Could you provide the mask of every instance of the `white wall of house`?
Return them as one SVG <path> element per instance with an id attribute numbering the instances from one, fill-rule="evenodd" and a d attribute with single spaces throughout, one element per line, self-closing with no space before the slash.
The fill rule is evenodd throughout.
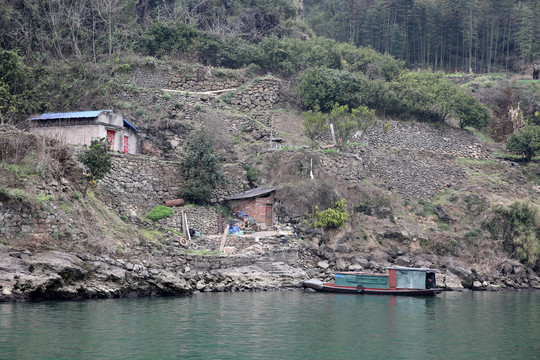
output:
<path id="1" fill-rule="evenodd" d="M 138 149 L 136 132 L 129 128 L 124 127 L 123 116 L 109 112 L 102 112 L 91 124 L 81 125 L 71 125 L 76 124 L 77 119 L 71 120 L 69 126 L 34 126 L 39 123 L 32 123 L 33 127 L 29 128 L 31 132 L 37 135 L 52 137 L 69 144 L 78 145 L 90 145 L 92 140 L 98 138 L 107 137 L 107 131 L 114 131 L 114 143 L 110 150 L 124 152 L 124 137 L 128 137 L 128 153 L 137 153 Z"/>
<path id="2" fill-rule="evenodd" d="M 137 153 L 137 140 L 135 132 L 126 128 L 119 129 L 115 127 L 114 128 L 109 126 L 99 125 L 99 137 L 107 137 L 107 131 L 114 131 L 114 140 L 112 145 L 111 150 L 116 151 L 124 152 L 124 137 L 128 137 L 128 153 Z"/>
<path id="3" fill-rule="evenodd" d="M 90 145 L 92 139 L 100 137 L 100 128 L 96 125 L 76 125 L 72 126 L 60 126 L 38 127 L 34 127 L 29 130 L 34 134 L 49 137 L 53 137 L 65 143 L 76 145 Z"/>

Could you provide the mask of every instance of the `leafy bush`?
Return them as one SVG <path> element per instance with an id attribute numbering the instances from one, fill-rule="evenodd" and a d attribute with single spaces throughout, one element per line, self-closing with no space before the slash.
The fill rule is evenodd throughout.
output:
<path id="1" fill-rule="evenodd" d="M 320 212 L 316 206 L 315 211 L 311 217 L 313 221 L 311 225 L 318 228 L 342 228 L 347 221 L 349 216 L 346 209 L 345 199 L 341 199 L 335 203 L 333 208 L 329 208 Z"/>
<path id="2" fill-rule="evenodd" d="M 428 71 L 422 72 L 409 72 L 403 73 L 399 79 L 394 83 L 394 87 L 399 99 L 398 115 L 400 113 L 408 117 L 413 117 L 420 121 L 435 122 L 444 122 L 453 109 L 453 105 L 452 100 L 457 92 L 457 85 L 445 78 L 443 73 L 435 73 Z"/>
<path id="3" fill-rule="evenodd" d="M 110 146 L 110 142 L 106 137 L 92 140 L 89 149 L 78 156 L 78 160 L 83 164 L 86 174 L 85 173 L 86 185 L 82 196 L 85 197 L 87 192 L 88 187 L 92 184 L 94 185 L 111 171 L 111 160 L 109 152 Z"/>
<path id="4" fill-rule="evenodd" d="M 302 124 L 304 128 L 304 135 L 309 139 L 311 148 L 313 149 L 316 148 L 319 140 L 328 130 L 327 120 L 325 115 L 318 111 L 318 109 L 310 110 L 302 114 Z"/>
<path id="5" fill-rule="evenodd" d="M 530 161 L 536 154 L 540 149 L 540 126 L 536 125 L 529 125 L 522 128 L 518 134 L 513 134 L 510 136 L 506 145 L 507 149 L 515 154 L 524 156 L 527 161 Z"/>
<path id="6" fill-rule="evenodd" d="M 174 210 L 170 207 L 169 207 L 162 205 L 158 205 L 152 209 L 149 214 L 146 215 L 146 218 L 155 221 L 172 216 L 174 214 Z"/>
<path id="7" fill-rule="evenodd" d="M 249 182 L 253 183 L 257 181 L 259 175 L 259 171 L 257 169 L 250 166 L 246 164 L 243 165 L 244 170 L 246 170 L 246 175 Z"/>
<path id="8" fill-rule="evenodd" d="M 215 152 L 212 140 L 204 128 L 199 128 L 191 133 L 189 138 L 183 148 L 181 168 L 185 181 L 182 194 L 182 197 L 190 201 L 202 203 L 206 202 L 210 197 L 214 188 L 226 180 L 220 170 L 220 164 L 222 157 Z"/>
<path id="9" fill-rule="evenodd" d="M 340 106 L 336 103 L 329 116 L 331 122 L 335 127 L 335 133 L 338 143 L 338 147 L 342 149 L 348 141 L 352 140 L 353 136 L 360 131 L 360 133 L 364 133 L 367 129 L 373 125 L 374 115 L 374 111 L 364 106 L 354 108 L 349 111 L 349 107 L 346 105 Z"/>
<path id="10" fill-rule="evenodd" d="M 528 203 L 520 202 L 514 202 L 509 208 L 498 206 L 494 208 L 494 217 L 490 220 L 482 225 L 489 231 L 494 240 L 501 240 L 506 250 L 526 265 L 534 267 L 537 269 L 540 267 L 540 219 L 538 219 L 538 209 L 534 206 Z"/>
<path id="11" fill-rule="evenodd" d="M 376 99 L 377 105 L 386 104 L 386 113 L 389 114 L 408 118 L 412 117 L 420 121 L 433 122 L 443 122 L 452 117 L 457 119 L 461 128 L 469 126 L 479 129 L 487 125 L 491 116 L 487 107 L 482 104 L 465 90 L 446 78 L 443 73 L 439 72 L 425 71 L 421 72 L 405 72 L 396 80 L 392 83 L 390 92 Z"/>
<path id="12" fill-rule="evenodd" d="M 464 128 L 470 126 L 476 129 L 481 129 L 487 125 L 491 117 L 488 107 L 482 104 L 474 97 L 469 94 L 463 89 L 459 89 L 456 94 L 453 101 L 455 109 L 455 113 L 458 118 L 460 128 Z"/>
<path id="13" fill-rule="evenodd" d="M 0 49 L 0 123 L 2 123 L 13 115 L 18 110 L 24 107 L 23 100 L 23 93 L 25 89 L 27 78 L 26 70 L 22 59 L 14 52 Z"/>
<path id="14" fill-rule="evenodd" d="M 303 74 L 298 77 L 299 84 L 297 90 L 306 109 L 314 110 L 319 109 L 323 112 L 328 112 L 333 108 L 335 104 L 346 105 L 352 108 L 358 106 L 360 103 L 357 93 L 361 90 L 363 84 L 367 82 L 364 78 L 355 75 L 347 71 L 331 69 L 322 67 L 308 68 Z"/>
<path id="15" fill-rule="evenodd" d="M 141 50 L 150 55 L 174 51 L 185 51 L 188 47 L 199 34 L 198 30 L 187 25 L 181 22 L 176 23 L 168 22 L 155 22 L 151 27 L 146 30 L 141 39 Z"/>

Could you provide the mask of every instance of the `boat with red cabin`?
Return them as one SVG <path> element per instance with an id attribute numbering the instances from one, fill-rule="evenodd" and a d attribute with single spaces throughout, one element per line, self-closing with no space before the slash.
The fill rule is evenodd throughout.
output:
<path id="1" fill-rule="evenodd" d="M 417 296 L 433 296 L 444 291 L 444 288 L 437 287 L 435 275 L 436 269 L 404 267 L 398 266 L 385 268 L 388 270 L 388 274 L 383 274 L 352 272 L 340 272 L 336 273 L 334 283 L 325 283 L 317 279 L 306 280 L 302 282 L 303 287 L 322 292 L 362 294 L 412 295 Z"/>

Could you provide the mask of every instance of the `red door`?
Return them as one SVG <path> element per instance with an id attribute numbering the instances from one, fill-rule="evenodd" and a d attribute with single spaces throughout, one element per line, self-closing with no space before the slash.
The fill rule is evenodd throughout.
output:
<path id="1" fill-rule="evenodd" d="M 123 151 L 123 152 L 127 154 L 129 150 L 129 138 L 128 136 L 124 136 Z"/>
<path id="2" fill-rule="evenodd" d="M 115 131 L 111 130 L 107 130 L 107 139 L 109 140 L 110 144 L 110 150 L 114 150 L 115 135 Z"/>

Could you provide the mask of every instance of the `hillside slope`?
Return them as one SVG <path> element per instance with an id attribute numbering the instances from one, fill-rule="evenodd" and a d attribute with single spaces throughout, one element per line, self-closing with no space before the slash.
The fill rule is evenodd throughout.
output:
<path id="1" fill-rule="evenodd" d="M 186 249 L 177 248 L 174 232 L 143 218 L 154 205 L 161 203 L 166 195 L 131 189 L 123 176 L 112 174 L 86 198 L 82 198 L 82 173 L 73 158 L 73 148 L 57 142 L 41 139 L 9 127 L 1 128 L 0 238 L 4 252 L 16 260 L 0 269 L 4 299 L 96 297 L 127 296 L 131 294 L 178 294 L 195 290 L 230 291 L 245 289 L 291 286 L 303 276 L 329 277 L 335 270 L 364 269 L 379 271 L 391 264 L 440 268 L 447 288 L 460 289 L 540 288 L 538 239 L 539 163 L 521 164 L 498 159 L 492 153 L 499 145 L 481 142 L 472 132 L 451 127 L 383 120 L 367 132 L 361 143 L 339 153 L 327 148 L 309 150 L 302 131 L 300 106 L 288 82 L 271 76 L 254 78 L 242 70 L 208 69 L 197 80 L 197 68 L 186 68 L 177 64 L 161 63 L 156 66 L 142 66 L 122 73 L 114 94 L 101 105 L 122 113 L 141 130 L 145 156 L 117 156 L 117 161 L 140 161 L 139 168 L 165 160 L 173 167 L 190 132 L 202 125 L 213 132 L 216 148 L 225 158 L 229 183 L 215 192 L 214 205 L 249 186 L 268 185 L 277 186 L 277 211 L 280 224 L 293 224 L 297 238 L 269 238 L 261 244 L 230 238 L 237 251 L 228 260 L 214 253 L 223 274 L 212 278 L 211 262 L 202 252 L 216 251 L 219 240 L 208 236 Z M 303 222 L 316 206 L 323 210 L 345 197 L 350 220 L 343 229 L 312 229 Z M 40 268 L 31 261 L 54 249 L 51 258 L 63 258 L 72 265 L 55 266 L 45 281 L 28 269 Z M 171 196 L 182 187 L 181 174 L 167 181 Z M 122 286 L 87 290 L 104 279 Z M 140 171 L 140 183 L 152 183 L 157 176 Z M 25 284 L 12 273 L 25 270 Z M 235 88 L 222 96 L 207 92 Z M 38 261 L 43 269 L 56 260 Z M 256 177 L 248 176 L 248 169 L 255 170 Z M 65 258 L 64 253 L 75 254 L 77 258 Z M 94 270 L 85 270 L 91 262 Z"/>

